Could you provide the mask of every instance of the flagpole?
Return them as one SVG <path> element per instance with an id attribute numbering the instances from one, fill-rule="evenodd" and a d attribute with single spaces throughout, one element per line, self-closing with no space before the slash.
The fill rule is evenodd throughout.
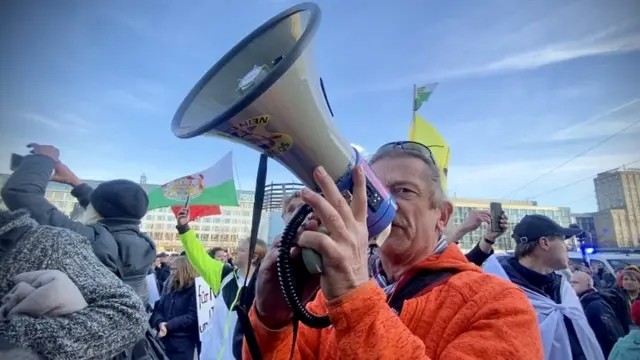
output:
<path id="1" fill-rule="evenodd" d="M 410 139 L 408 140 L 413 140 L 415 137 L 415 133 L 414 135 L 415 129 L 414 123 L 415 121 L 415 111 L 416 91 L 417 89 L 416 84 L 413 84 L 413 88 L 411 106 L 411 112 L 410 133 Z"/>

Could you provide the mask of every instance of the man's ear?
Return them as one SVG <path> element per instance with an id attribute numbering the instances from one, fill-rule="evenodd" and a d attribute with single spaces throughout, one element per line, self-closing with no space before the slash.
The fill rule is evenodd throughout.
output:
<path id="1" fill-rule="evenodd" d="M 453 212 L 453 207 L 452 203 L 448 201 L 444 201 L 440 208 L 440 217 L 436 224 L 436 230 L 441 233 L 445 233 L 449 221 Z"/>

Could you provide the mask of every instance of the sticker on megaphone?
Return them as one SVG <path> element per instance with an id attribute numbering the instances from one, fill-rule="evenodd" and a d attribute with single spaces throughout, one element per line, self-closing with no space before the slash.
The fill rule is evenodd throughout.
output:
<path id="1" fill-rule="evenodd" d="M 293 139 L 289 135 L 281 133 L 271 133 L 265 128 L 270 119 L 270 115 L 262 115 L 231 125 L 230 135 L 257 146 L 266 151 L 268 155 L 277 155 L 289 151 L 293 144 Z"/>

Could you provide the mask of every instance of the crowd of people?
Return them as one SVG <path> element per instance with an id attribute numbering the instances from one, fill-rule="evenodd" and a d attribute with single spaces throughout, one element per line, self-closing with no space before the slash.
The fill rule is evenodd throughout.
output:
<path id="1" fill-rule="evenodd" d="M 368 160 L 372 170 L 395 198 L 398 209 L 388 237 L 380 244 L 369 239 L 366 223 L 367 211 L 366 177 L 361 166 L 354 167 L 352 199 L 348 202 L 321 166 L 313 174 L 323 196 L 307 189 L 290 195 L 283 204 L 283 219 L 287 223 L 302 203 L 314 209 L 298 234 L 297 245 L 314 250 L 322 256 L 323 271 L 319 276 L 297 271 L 299 291 L 310 313 L 329 316 L 332 326 L 321 329 L 293 325 L 294 316 L 283 296 L 277 272 L 278 238 L 269 246 L 258 238 L 252 252 L 250 238 L 238 242 L 232 262 L 223 248 L 206 249 L 190 225 L 188 207 L 177 215 L 176 229 L 185 252 L 179 255 L 157 254 L 154 241 L 139 229 L 148 207 L 148 197 L 140 185 L 126 180 L 109 180 L 92 189 L 61 162 L 59 151 L 53 146 L 33 144 L 32 149 L 2 188 L 2 199 L 9 210 L 0 213 L 0 359 L 135 359 L 204 360 L 251 359 L 256 352 L 264 359 L 401 359 L 640 360 L 640 269 L 631 266 L 619 272 L 610 282 L 586 263 L 570 270 L 566 240 L 581 235 L 581 228 L 565 227 L 542 215 L 527 215 L 511 230 L 505 214 L 499 219 L 501 231 L 492 231 L 490 212 L 474 210 L 463 224 L 454 230 L 448 226 L 454 207 L 442 191 L 440 172 L 428 147 L 406 141 L 385 144 Z M 45 191 L 49 180 L 69 185 L 85 212 L 74 221 L 46 200 Z M 200 276 L 216 297 L 207 329 L 200 335 L 195 280 Z M 466 234 L 485 225 L 484 238 L 469 252 L 463 255 L 456 243 Z M 515 244 L 514 254 L 494 254 L 493 247 L 498 237 L 510 235 Z M 150 302 L 147 275 L 155 275 L 159 300 Z M 321 225 L 328 231 L 317 231 Z"/>

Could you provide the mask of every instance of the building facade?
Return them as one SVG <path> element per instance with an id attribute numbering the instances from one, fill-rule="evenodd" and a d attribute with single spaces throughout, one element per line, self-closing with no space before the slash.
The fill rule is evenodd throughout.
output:
<path id="1" fill-rule="evenodd" d="M 221 207 L 222 215 L 202 218 L 193 222 L 192 227 L 207 248 L 220 247 L 233 251 L 239 239 L 247 238 L 250 234 L 254 196 L 254 192 L 238 190 L 239 207 Z M 569 208 L 559 207 L 538 206 L 536 202 L 514 201 L 502 201 L 503 209 L 509 219 L 509 231 L 498 239 L 495 247 L 497 251 L 509 251 L 514 249 L 514 244 L 510 236 L 512 229 L 526 214 L 541 214 L 549 217 L 563 226 L 568 226 L 571 221 Z M 175 229 L 176 219 L 170 208 L 149 211 L 142 221 L 141 229 L 154 239 L 160 251 L 183 251 Z M 287 195 L 300 188 L 301 184 L 270 184 L 271 200 L 265 202 L 259 232 L 259 236 L 270 244 L 276 235 L 281 233 L 285 226 L 281 218 L 282 200 Z M 489 203 L 493 200 L 453 198 L 454 210 L 449 226 L 453 229 L 461 225 L 473 210 L 489 210 Z M 69 214 L 73 212 L 76 201 L 70 193 L 71 187 L 51 182 L 46 190 L 46 198 L 64 213 Z M 464 236 L 459 244 L 463 250 L 469 250 L 484 237 L 485 226 Z M 142 178 L 141 184 L 148 192 L 160 185 L 148 185 Z M 9 175 L 0 174 L 0 188 Z M 101 182 L 87 180 L 87 184 L 95 187 Z"/>
<path id="2" fill-rule="evenodd" d="M 598 212 L 594 213 L 595 225 L 600 246 L 613 247 L 635 247 L 640 246 L 640 169 L 623 169 L 601 173 L 596 176 L 594 183 L 598 208 Z"/>
<path id="3" fill-rule="evenodd" d="M 571 222 L 577 224 L 582 230 L 591 235 L 591 239 L 594 245 L 601 246 L 598 241 L 597 228 L 595 222 L 595 217 L 594 213 L 578 213 L 574 214 L 571 214 Z"/>

